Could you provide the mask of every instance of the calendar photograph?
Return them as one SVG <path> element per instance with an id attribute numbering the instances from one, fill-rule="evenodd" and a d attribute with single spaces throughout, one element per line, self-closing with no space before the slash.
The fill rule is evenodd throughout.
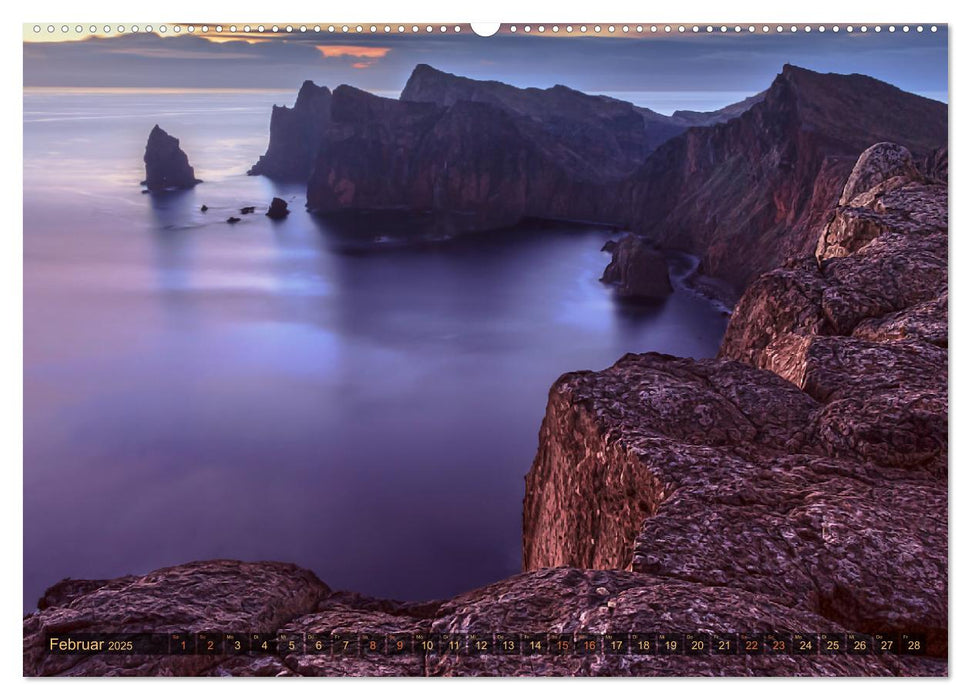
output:
<path id="1" fill-rule="evenodd" d="M 23 27 L 23 676 L 373 677 L 378 676 L 948 677 L 948 237 L 948 23 L 667 23 L 647 22 L 425 23 L 272 22 L 27 22 Z"/>

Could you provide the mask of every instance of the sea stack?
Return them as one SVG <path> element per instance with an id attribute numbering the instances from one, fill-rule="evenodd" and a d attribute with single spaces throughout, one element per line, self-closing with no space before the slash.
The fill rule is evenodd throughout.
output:
<path id="1" fill-rule="evenodd" d="M 179 147 L 179 140 L 168 134 L 156 124 L 149 135 L 144 156 L 146 179 L 141 183 L 151 192 L 192 188 L 201 181 L 194 176 L 194 169 L 190 166 L 186 153 Z"/>
<path id="2" fill-rule="evenodd" d="M 616 286 L 619 297 L 631 300 L 653 300 L 664 299 L 672 292 L 667 263 L 663 253 L 652 246 L 642 238 L 629 234 L 609 248 L 613 258 L 604 271 L 601 281 Z M 609 247 L 605 245 L 604 250 Z"/>
<path id="3" fill-rule="evenodd" d="M 281 220 L 287 217 L 290 213 L 286 201 L 280 198 L 274 197 L 266 214 L 267 216 L 274 220 Z"/>

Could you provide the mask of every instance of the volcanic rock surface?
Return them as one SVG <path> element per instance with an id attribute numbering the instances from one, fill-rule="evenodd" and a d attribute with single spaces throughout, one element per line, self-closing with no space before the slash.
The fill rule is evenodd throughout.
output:
<path id="1" fill-rule="evenodd" d="M 331 212 L 348 209 L 386 209 L 439 214 L 445 230 L 481 230 L 512 225 L 527 217 L 619 223 L 629 218 L 628 179 L 660 144 L 683 132 L 688 125 L 725 122 L 759 101 L 761 95 L 716 112 L 668 117 L 617 99 L 586 94 L 560 85 L 547 89 L 522 89 L 494 81 L 471 80 L 418 64 L 398 100 L 382 98 L 343 84 L 333 91 L 305 82 L 293 108 L 274 107 L 268 151 L 249 172 L 283 180 L 308 181 L 307 204 L 312 211 Z"/>
<path id="2" fill-rule="evenodd" d="M 151 192 L 192 188 L 202 181 L 194 177 L 194 169 L 190 166 L 187 156 L 180 147 L 179 140 L 171 136 L 156 124 L 149 135 L 144 156 L 146 179 L 141 183 Z"/>
<path id="3" fill-rule="evenodd" d="M 600 632 L 621 629 L 707 629 L 720 632 L 759 628 L 798 632 L 822 628 L 838 632 L 841 628 L 812 613 L 793 610 L 764 595 L 620 571 L 593 571 L 559 568 L 521 574 L 449 600 L 409 604 L 332 591 L 312 573 L 288 564 L 218 560 L 167 568 L 139 577 L 126 577 L 112 581 L 64 582 L 46 597 L 58 601 L 24 620 L 24 675 L 95 676 L 336 676 L 639 675 L 920 675 L 939 672 L 940 661 L 892 656 L 652 656 L 587 654 L 516 656 L 427 653 L 335 655 L 275 649 L 264 655 L 53 655 L 44 650 L 45 637 L 105 631 L 201 632 L 232 629 L 241 632 L 318 634 L 327 639 L 331 633 L 458 633 L 507 631 L 543 633 Z"/>

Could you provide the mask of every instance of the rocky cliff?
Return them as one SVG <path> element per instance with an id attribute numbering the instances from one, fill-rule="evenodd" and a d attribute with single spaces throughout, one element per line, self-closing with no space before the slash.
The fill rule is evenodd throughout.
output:
<path id="1" fill-rule="evenodd" d="M 787 64 L 760 101 L 732 121 L 717 125 L 690 129 L 657 148 L 632 180 L 630 224 L 662 246 L 681 249 L 700 255 L 705 273 L 731 281 L 740 292 L 758 275 L 775 267 L 791 256 L 812 252 L 820 228 L 839 198 L 842 186 L 860 152 L 877 141 L 893 141 L 922 157 L 947 141 L 947 106 L 862 75 L 820 74 Z"/>
<path id="2" fill-rule="evenodd" d="M 536 459 L 527 477 L 523 521 L 524 573 L 445 601 L 400 603 L 333 591 L 310 572 L 280 563 L 199 562 L 109 581 L 64 581 L 52 587 L 24 622 L 24 673 L 32 675 L 938 675 L 947 674 L 947 219 L 946 150 L 918 162 L 900 145 L 879 143 L 858 158 L 826 216 L 812 252 L 760 277 L 741 298 L 717 359 L 699 361 L 656 354 L 628 355 L 606 371 L 567 373 L 552 387 Z M 279 633 L 440 632 L 599 632 L 640 630 L 726 632 L 895 632 L 927 635 L 927 657 L 852 654 L 699 656 L 618 654 L 458 655 L 446 652 L 344 656 L 277 651 L 266 655 L 170 656 L 55 656 L 43 650 L 45 635 L 99 631 L 195 632 L 213 630 Z"/>
<path id="3" fill-rule="evenodd" d="M 179 140 L 171 136 L 156 124 L 150 133 L 146 146 L 144 157 L 146 178 L 142 183 L 150 192 L 192 188 L 201 181 L 194 176 L 194 169 L 190 166 L 186 153 L 180 148 Z"/>
<path id="4" fill-rule="evenodd" d="M 883 629 L 926 633 L 932 656 L 947 655 L 947 186 L 940 171 L 920 173 L 908 151 L 899 145 L 877 144 L 860 156 L 817 237 L 816 252 L 760 277 L 737 303 L 718 360 L 695 361 L 653 354 L 627 356 L 605 371 L 567 374 L 552 387 L 538 454 L 528 478 L 524 508 L 524 569 L 536 570 L 552 566 L 615 569 L 765 595 L 795 611 L 812 612 L 832 623 L 861 632 Z"/>
<path id="5" fill-rule="evenodd" d="M 629 220 L 629 178 L 658 146 L 684 131 L 689 124 L 712 124 L 730 120 L 760 100 L 761 95 L 712 113 L 686 113 L 672 118 L 610 97 L 590 95 L 559 85 L 547 89 L 519 88 L 496 81 L 471 80 L 418 64 L 397 100 L 381 98 L 342 84 L 331 93 L 306 81 L 293 108 L 273 107 L 269 148 L 248 173 L 284 180 L 308 181 L 307 204 L 312 211 L 327 212 L 349 209 L 387 209 L 439 213 L 453 228 L 478 230 L 513 225 L 525 217 L 586 220 L 617 224 Z"/>
<path id="6" fill-rule="evenodd" d="M 413 71 L 400 96 L 401 101 L 428 102 L 448 107 L 463 101 L 490 104 L 509 114 L 532 121 L 564 147 L 578 154 L 589 166 L 598 170 L 608 169 L 606 175 L 620 175 L 629 173 L 642 164 L 645 157 L 662 143 L 685 130 L 688 121 L 671 118 L 624 101 L 604 96 L 590 95 L 559 84 L 549 89 L 519 88 L 501 82 L 476 80 L 450 74 L 420 63 Z M 730 117 L 716 113 L 703 113 L 702 118 L 725 122 Z"/>
<path id="7" fill-rule="evenodd" d="M 463 228 L 484 229 L 513 225 L 525 217 L 617 221 L 619 205 L 617 188 L 606 185 L 620 181 L 615 166 L 567 147 L 540 124 L 486 102 L 461 101 L 448 105 L 382 98 L 345 85 L 334 90 L 331 108 L 331 122 L 323 137 L 308 186 L 308 208 L 321 213 L 349 209 L 398 209 L 417 212 L 430 211 L 459 218 Z"/>
<path id="8" fill-rule="evenodd" d="M 305 182 L 310 176 L 315 156 L 320 147 L 321 135 L 330 121 L 330 111 L 331 91 L 326 87 L 318 87 L 310 80 L 303 82 L 293 108 L 274 105 L 271 116 L 269 145 L 265 154 L 248 171 L 248 175 L 265 175 L 277 181 Z"/>

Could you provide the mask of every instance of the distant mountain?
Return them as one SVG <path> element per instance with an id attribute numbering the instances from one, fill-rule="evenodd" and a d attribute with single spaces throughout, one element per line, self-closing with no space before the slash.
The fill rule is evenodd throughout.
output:
<path id="1" fill-rule="evenodd" d="M 686 110 L 677 110 L 671 116 L 672 121 L 682 126 L 707 126 L 724 122 L 739 116 L 764 99 L 766 93 L 763 91 L 754 95 L 715 111 L 705 112 Z"/>
<path id="2" fill-rule="evenodd" d="M 861 152 L 875 143 L 888 140 L 905 146 L 920 158 L 947 142 L 947 105 L 902 91 L 891 85 L 863 75 L 821 74 L 786 64 L 761 101 L 733 120 L 722 124 L 692 128 L 657 148 L 631 180 L 629 221 L 635 229 L 662 246 L 687 250 L 701 255 L 705 272 L 730 281 L 740 290 L 759 273 L 774 268 L 790 255 L 812 252 L 819 227 L 838 200 L 842 186 Z"/>

